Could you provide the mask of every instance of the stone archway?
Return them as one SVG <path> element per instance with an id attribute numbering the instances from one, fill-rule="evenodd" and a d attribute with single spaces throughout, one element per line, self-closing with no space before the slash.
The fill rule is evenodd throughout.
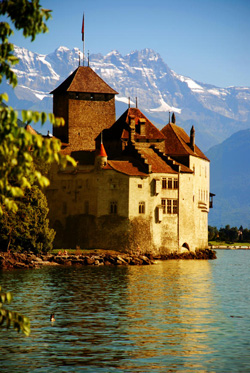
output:
<path id="1" fill-rule="evenodd" d="M 184 244 L 183 242 L 182 249 L 188 249 L 186 250 L 190 251 L 190 247 L 189 247 L 188 243 L 185 242 Z"/>

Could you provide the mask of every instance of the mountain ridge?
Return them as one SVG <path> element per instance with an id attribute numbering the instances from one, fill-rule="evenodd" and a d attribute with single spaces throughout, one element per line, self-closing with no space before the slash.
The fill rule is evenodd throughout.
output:
<path id="1" fill-rule="evenodd" d="M 158 53 L 151 49 L 147 48 L 140 51 L 134 51 L 123 56 L 116 50 L 110 52 L 104 56 L 100 53 L 89 55 L 90 66 L 97 74 L 120 94 L 116 97 L 117 105 L 117 116 L 121 115 L 128 105 L 128 96 L 131 100 L 131 105 L 135 105 L 135 98 L 137 97 L 138 106 L 159 129 L 168 122 L 169 112 L 175 111 L 177 123 L 187 131 L 191 130 L 189 126 L 195 124 L 197 144 L 204 150 L 223 141 L 233 133 L 246 128 L 250 127 L 250 87 L 233 87 L 221 88 L 193 80 L 171 70 Z M 6 90 L 10 96 L 10 104 L 18 109 L 30 109 L 52 111 L 52 97 L 48 94 L 65 79 L 72 72 L 79 66 L 79 57 L 82 61 L 82 52 L 77 48 L 69 49 L 60 45 L 54 52 L 45 55 L 32 52 L 15 45 L 15 53 L 19 58 L 20 62 L 15 66 L 14 70 L 18 77 L 18 87 L 13 91 L 7 85 Z"/>
<path id="2" fill-rule="evenodd" d="M 216 194 L 214 201 L 214 209 L 211 209 L 209 215 L 209 224 L 218 228 L 227 224 L 238 227 L 241 225 L 250 229 L 250 196 L 249 192 L 250 188 L 250 165 L 249 161 L 250 151 L 250 127 L 249 129 L 238 131 L 220 144 L 214 146 L 206 152 L 206 156 L 210 159 L 211 170 L 210 185 L 211 183 L 210 191 Z"/>

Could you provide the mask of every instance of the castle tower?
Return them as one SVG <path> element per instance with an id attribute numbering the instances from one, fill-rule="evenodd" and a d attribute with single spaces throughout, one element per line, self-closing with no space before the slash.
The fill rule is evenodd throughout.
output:
<path id="1" fill-rule="evenodd" d="M 106 83 L 88 66 L 79 66 L 71 75 L 54 90 L 51 92 L 53 95 L 53 112 L 56 117 L 63 117 L 66 124 L 62 127 L 53 127 L 53 135 L 58 138 L 64 143 L 69 144 L 71 151 L 88 150 L 95 150 L 95 138 L 103 129 L 108 128 L 115 122 L 115 95 L 117 92 Z"/>

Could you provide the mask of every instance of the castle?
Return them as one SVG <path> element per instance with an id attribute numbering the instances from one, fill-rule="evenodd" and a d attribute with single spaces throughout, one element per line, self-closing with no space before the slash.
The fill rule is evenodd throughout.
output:
<path id="1" fill-rule="evenodd" d="M 107 84 L 88 66 L 79 66 L 68 78 L 53 91 L 53 111 L 55 115 L 64 118 L 66 126 L 53 128 L 53 135 L 62 141 L 62 153 L 71 155 L 77 162 L 77 167 L 67 166 L 65 170 L 53 165 L 49 173 L 51 183 L 46 192 L 50 211 L 49 216 L 51 225 L 56 231 L 55 247 L 72 247 L 113 249 L 123 251 L 139 251 L 143 253 L 166 253 L 172 251 L 193 250 L 208 247 L 208 215 L 210 203 L 209 177 L 209 161 L 195 143 L 195 131 L 192 126 L 189 137 L 183 129 L 176 125 L 174 113 L 171 120 L 160 132 L 137 107 L 129 107 L 117 121 L 115 117 L 115 95 L 118 93 Z"/>

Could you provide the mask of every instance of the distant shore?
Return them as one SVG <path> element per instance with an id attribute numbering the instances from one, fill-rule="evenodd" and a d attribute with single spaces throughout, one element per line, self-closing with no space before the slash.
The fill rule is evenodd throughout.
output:
<path id="1" fill-rule="evenodd" d="M 250 250 L 250 246 L 246 246 L 230 245 L 212 245 L 208 246 L 213 250 L 215 249 L 218 250 L 216 249 L 232 250 Z"/>

